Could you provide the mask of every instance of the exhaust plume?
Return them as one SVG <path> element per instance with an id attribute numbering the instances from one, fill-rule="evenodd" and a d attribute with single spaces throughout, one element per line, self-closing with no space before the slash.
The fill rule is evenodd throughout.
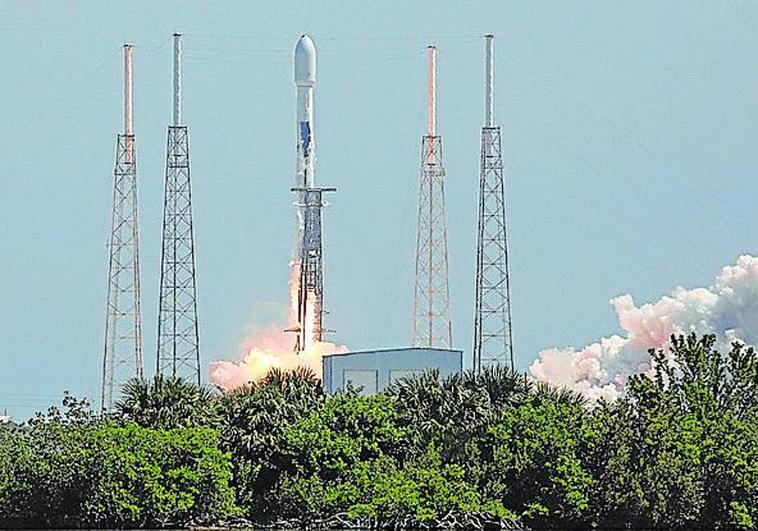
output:
<path id="1" fill-rule="evenodd" d="M 311 368 L 318 378 L 322 378 L 322 357 L 326 354 L 346 352 L 346 347 L 326 342 L 317 342 L 308 350 L 304 351 L 299 354 L 293 351 L 293 339 L 291 334 L 282 333 L 283 327 L 272 327 L 264 332 L 246 340 L 243 346 L 243 358 L 237 362 L 221 361 L 212 362 L 210 370 L 210 379 L 211 383 L 226 391 L 257 381 L 263 377 L 271 368 L 280 368 L 286 370 L 291 370 L 301 367 Z"/>
<path id="2" fill-rule="evenodd" d="M 283 331 L 297 325 L 297 280 L 299 276 L 295 263 L 290 262 L 289 300 L 287 325 L 272 325 L 259 332 L 251 334 L 242 344 L 242 358 L 238 362 L 220 361 L 212 362 L 210 368 L 210 381 L 214 385 L 226 391 L 260 380 L 272 368 L 291 370 L 301 367 L 310 368 L 318 378 L 322 378 L 322 359 L 325 354 L 342 353 L 349 351 L 347 347 L 327 342 L 316 342 L 305 345 L 306 349 L 299 353 L 294 350 L 294 335 Z"/>
<path id="3" fill-rule="evenodd" d="M 531 373 L 536 379 L 578 391 L 593 401 L 603 398 L 614 399 L 623 393 L 629 376 L 640 373 L 651 374 L 651 360 L 647 351 L 651 348 L 667 348 L 671 334 L 715 334 L 725 348 L 731 341 L 738 340 L 750 345 L 758 345 L 758 257 L 743 254 L 734 265 L 724 267 L 709 288 L 686 289 L 679 287 L 656 302 L 636 306 L 630 294 L 610 299 L 624 333 L 603 338 L 583 348 L 553 348 L 541 351 L 530 367 Z"/>

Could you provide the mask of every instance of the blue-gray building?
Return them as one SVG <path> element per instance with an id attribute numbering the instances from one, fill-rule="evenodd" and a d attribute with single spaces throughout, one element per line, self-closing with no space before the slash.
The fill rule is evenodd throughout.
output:
<path id="1" fill-rule="evenodd" d="M 463 371 L 463 352 L 458 350 L 424 347 L 399 348 L 351 352 L 327 355 L 323 359 L 323 380 L 325 392 L 331 394 L 344 390 L 349 381 L 357 388 L 362 388 L 362 394 L 373 394 L 382 390 L 396 380 L 407 376 L 421 373 L 429 369 L 438 369 L 441 379 Z"/>

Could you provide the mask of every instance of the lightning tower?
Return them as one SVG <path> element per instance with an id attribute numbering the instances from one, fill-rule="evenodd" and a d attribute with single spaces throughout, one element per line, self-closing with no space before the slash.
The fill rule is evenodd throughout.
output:
<path id="1" fill-rule="evenodd" d="M 192 211 L 188 127 L 182 123 L 181 70 L 181 35 L 176 32 L 173 36 L 174 47 L 173 62 L 173 116 L 172 125 L 168 125 L 160 285 L 158 325 L 157 372 L 183 378 L 199 385 L 201 381 L 197 310 L 195 256 Z"/>
<path id="2" fill-rule="evenodd" d="M 295 46 L 294 55 L 294 78 L 297 89 L 297 165 L 295 185 L 291 190 L 297 194 L 296 206 L 297 210 L 295 243 L 293 253 L 291 278 L 294 285 L 293 309 L 295 323 L 287 331 L 297 334 L 294 348 L 296 352 L 307 351 L 317 342 L 322 341 L 323 332 L 323 254 L 321 212 L 324 206 L 323 193 L 336 191 L 336 188 L 322 188 L 315 185 L 315 161 L 316 157 L 315 132 L 313 116 L 314 104 L 314 89 L 316 82 L 316 48 L 309 35 L 302 35 Z"/>
<path id="3" fill-rule="evenodd" d="M 132 126 L 132 44 L 124 44 L 124 132 L 117 135 L 113 198 L 112 227 L 109 248 L 109 265 L 101 409 L 104 413 L 110 411 L 124 383 L 133 378 L 143 376 L 142 340 L 141 335 L 139 246 L 137 177 L 135 144 Z"/>
<path id="4" fill-rule="evenodd" d="M 513 352 L 506 219 L 505 183 L 502 156 L 500 127 L 493 124 L 493 35 L 486 35 L 485 86 L 485 119 L 481 134 L 481 145 L 475 300 L 475 312 L 473 358 L 474 370 L 478 372 L 489 365 L 503 365 L 514 368 Z"/>
<path id="5" fill-rule="evenodd" d="M 445 197 L 445 174 L 442 164 L 442 138 L 436 132 L 436 47 L 428 46 L 428 132 L 422 138 L 415 278 L 412 343 L 417 346 L 452 348 L 452 331 L 448 276 L 447 223 Z"/>

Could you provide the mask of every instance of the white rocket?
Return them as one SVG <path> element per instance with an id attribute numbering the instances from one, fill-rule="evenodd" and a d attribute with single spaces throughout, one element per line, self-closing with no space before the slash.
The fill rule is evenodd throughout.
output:
<path id="1" fill-rule="evenodd" d="M 298 333 L 295 349 L 299 352 L 305 348 L 306 326 L 304 308 L 307 291 L 303 283 L 303 250 L 306 220 L 306 190 L 315 188 L 315 150 L 313 116 L 314 90 L 316 79 L 316 53 L 314 44 L 311 38 L 304 33 L 296 43 L 294 51 L 294 77 L 297 93 L 297 112 L 296 116 L 297 146 L 296 174 L 293 189 L 296 193 L 296 221 L 291 264 L 290 286 L 293 323 L 293 327 L 286 331 Z"/>
<path id="2" fill-rule="evenodd" d="M 295 187 L 310 188 L 315 186 L 314 172 L 315 166 L 315 151 L 313 113 L 313 94 L 316 81 L 316 52 L 313 40 L 305 33 L 297 42 L 294 53 L 294 79 L 297 89 L 297 131 L 298 135 L 297 148 L 297 170 Z"/>
<path id="3" fill-rule="evenodd" d="M 296 172 L 294 188 L 304 189 L 315 187 L 315 149 L 313 116 L 314 88 L 316 81 L 316 52 L 313 40 L 305 34 L 297 41 L 294 51 L 294 79 L 297 91 L 297 114 L 296 118 L 297 142 L 297 151 Z M 293 278 L 299 278 L 304 226 L 304 192 L 297 192 L 297 210 L 295 239 L 293 249 Z"/>
<path id="4" fill-rule="evenodd" d="M 322 193 L 336 191 L 335 187 L 317 187 L 315 180 L 315 148 L 313 114 L 314 103 L 313 99 L 316 80 L 316 49 L 309 35 L 302 35 L 295 46 L 294 55 L 294 79 L 297 90 L 297 167 L 295 185 L 291 190 L 297 193 L 297 221 L 292 265 L 291 286 L 291 295 L 298 294 L 292 300 L 296 323 L 287 331 L 299 333 L 295 348 L 298 352 L 309 350 L 316 343 L 322 341 L 323 293 L 322 231 L 321 226 Z"/>

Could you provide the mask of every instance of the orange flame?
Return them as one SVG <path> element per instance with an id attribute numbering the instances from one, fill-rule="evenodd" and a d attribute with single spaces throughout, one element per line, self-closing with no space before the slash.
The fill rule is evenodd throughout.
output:
<path id="1" fill-rule="evenodd" d="M 322 357 L 327 354 L 348 352 L 347 347 L 327 342 L 313 341 L 313 334 L 315 306 L 311 303 L 306 310 L 306 343 L 302 352 L 298 353 L 294 351 L 294 337 L 282 330 L 297 325 L 297 282 L 299 275 L 299 264 L 292 262 L 289 287 L 290 298 L 288 326 L 271 326 L 262 332 L 247 338 L 242 345 L 243 356 L 238 362 L 218 361 L 211 363 L 210 372 L 211 383 L 226 391 L 262 379 L 271 368 L 291 370 L 301 367 L 310 368 L 320 379 L 322 376 Z"/>
<path id="2" fill-rule="evenodd" d="M 245 384 L 258 381 L 272 368 L 291 370 L 301 367 L 311 368 L 319 379 L 322 375 L 322 357 L 326 354 L 348 352 L 346 347 L 326 342 L 316 342 L 307 349 L 299 354 L 293 351 L 292 337 L 277 328 L 272 328 L 259 335 L 248 339 L 245 346 L 245 353 L 241 360 L 236 362 L 220 361 L 211 363 L 210 376 L 211 383 L 227 391 Z"/>

